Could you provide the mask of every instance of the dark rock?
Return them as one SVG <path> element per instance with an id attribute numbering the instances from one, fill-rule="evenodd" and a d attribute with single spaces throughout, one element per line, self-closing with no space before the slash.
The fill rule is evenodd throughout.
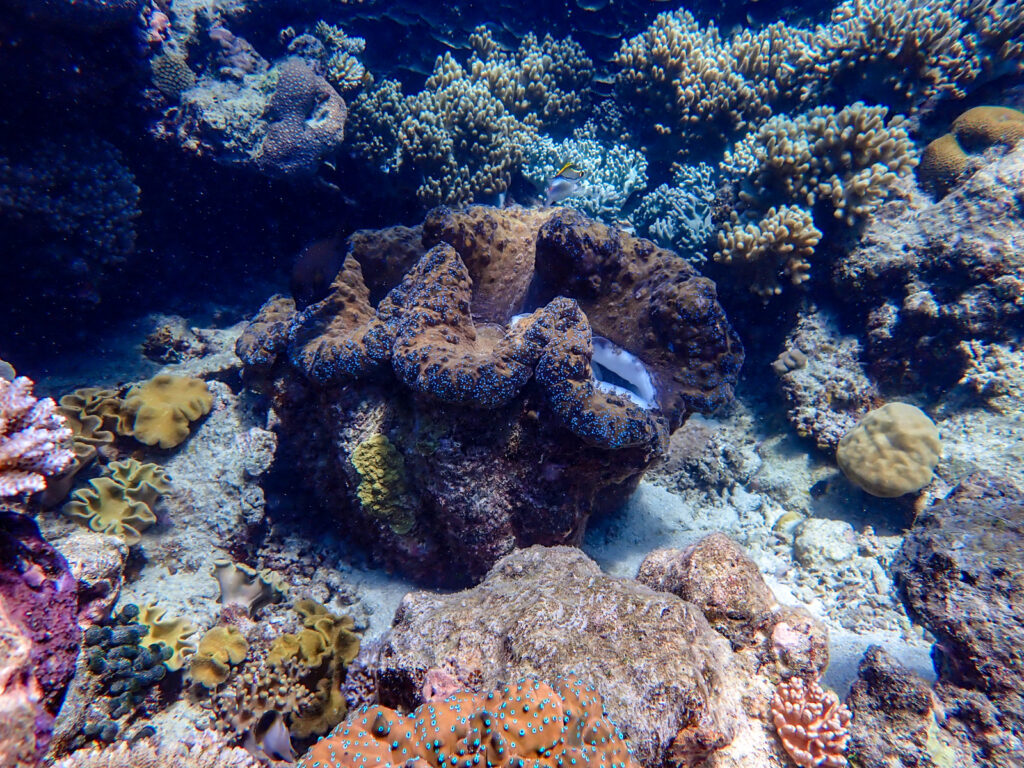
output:
<path id="1" fill-rule="evenodd" d="M 863 318 L 866 331 L 866 354 L 878 381 L 942 387 L 955 383 L 963 372 L 964 364 L 951 364 L 949 353 L 965 340 L 995 341 L 1013 337 L 1020 327 L 1024 303 L 1024 210 L 1019 193 L 1024 183 L 1024 144 L 990 162 L 936 203 L 916 189 L 909 189 L 877 210 L 868 223 L 857 247 L 843 259 L 837 260 L 832 275 L 838 298 Z"/>
<path id="2" fill-rule="evenodd" d="M 874 645 L 869 647 L 858 668 L 858 676 L 846 701 L 853 715 L 850 727 L 851 738 L 847 755 L 864 768 L 889 768 L 894 765 L 907 766 L 948 766 L 964 764 L 949 744 L 950 738 L 942 733 L 939 725 L 943 717 L 941 706 L 927 683 L 902 666 L 879 646 Z"/>
<path id="3" fill-rule="evenodd" d="M 704 538 L 684 550 L 662 549 L 651 552 L 640 565 L 637 580 L 653 589 L 670 592 L 700 608 L 712 627 L 728 638 L 735 647 L 754 644 L 753 629 L 774 608 L 776 601 L 755 563 L 747 557 L 741 548 L 724 534 L 716 533 Z"/>
<path id="4" fill-rule="evenodd" d="M 33 518 L 0 509 L 0 714 L 0 765 L 16 765 L 30 756 L 40 757 L 49 740 L 54 718 L 60 707 L 75 666 L 81 634 L 77 621 L 78 603 L 76 582 L 62 556 L 42 538 Z"/>
<path id="5" fill-rule="evenodd" d="M 1019 765 L 1024 751 L 1024 559 L 1024 493 L 1014 485 L 980 472 L 967 478 L 946 498 L 920 513 L 893 562 L 894 578 L 911 617 L 926 626 L 937 638 L 932 654 L 939 680 L 935 690 L 947 709 L 947 727 L 974 747 L 975 757 L 985 765 Z"/>

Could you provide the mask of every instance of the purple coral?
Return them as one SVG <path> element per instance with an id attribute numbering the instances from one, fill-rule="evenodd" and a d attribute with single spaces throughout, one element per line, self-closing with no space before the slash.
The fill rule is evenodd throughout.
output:
<path id="1" fill-rule="evenodd" d="M 66 425 L 64 417 L 57 412 L 55 403 L 51 398 L 37 399 L 32 394 L 33 382 L 26 377 L 19 377 L 11 381 L 0 379 L 0 498 L 40 491 L 46 488 L 46 477 L 56 475 L 68 467 L 74 459 L 74 453 L 65 445 L 72 439 L 72 431 Z"/>

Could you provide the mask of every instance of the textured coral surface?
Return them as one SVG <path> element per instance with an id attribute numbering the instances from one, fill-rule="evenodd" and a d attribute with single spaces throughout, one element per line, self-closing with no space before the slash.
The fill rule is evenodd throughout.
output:
<path id="1" fill-rule="evenodd" d="M 562 768 L 576 765 L 595 768 L 637 768 L 626 742 L 604 711 L 602 700 L 594 688 L 577 677 L 557 677 L 550 684 L 532 679 L 522 680 L 486 694 L 465 691 L 422 704 L 406 716 L 381 705 L 360 710 L 309 751 L 298 765 L 331 768 L 364 768 L 402 764 L 409 760 L 435 761 L 456 766 L 516 766 L 528 760 L 537 765 Z"/>

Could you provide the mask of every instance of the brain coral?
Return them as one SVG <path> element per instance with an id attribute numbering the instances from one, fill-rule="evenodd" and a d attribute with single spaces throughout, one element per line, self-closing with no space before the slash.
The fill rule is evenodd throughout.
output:
<path id="1" fill-rule="evenodd" d="M 408 761 L 436 763 L 460 768 L 534 765 L 549 768 L 635 768 L 636 764 L 625 738 L 606 717 L 599 693 L 579 679 L 559 677 L 550 684 L 527 678 L 485 695 L 461 691 L 439 701 L 428 701 L 406 716 L 380 705 L 358 711 L 312 749 L 298 764 L 303 768 L 361 768 L 396 766 Z"/>
<path id="2" fill-rule="evenodd" d="M 709 411 L 729 401 L 744 354 L 717 301 L 714 284 L 669 251 L 566 209 L 439 208 L 429 213 L 421 228 L 357 233 L 328 296 L 292 315 L 278 301 L 261 309 L 238 349 L 250 371 L 258 369 L 291 438 L 292 460 L 303 463 L 321 498 L 348 497 L 353 535 L 369 540 L 383 558 L 431 580 L 456 581 L 480 574 L 518 541 L 576 542 L 590 510 L 627 494 L 649 462 L 665 448 L 667 435 L 695 411 Z M 382 434 L 388 437 L 387 466 L 404 466 L 400 504 L 367 480 L 388 469 L 376 466 Z M 398 273 L 398 264 L 408 264 L 406 275 L 384 295 L 383 275 Z M 360 265 L 375 277 L 376 308 Z"/>
<path id="3" fill-rule="evenodd" d="M 868 413 L 857 425 L 840 440 L 836 454 L 837 462 L 847 478 L 874 496 L 894 497 L 919 490 L 931 481 L 933 470 L 941 455 L 941 445 L 937 428 L 932 420 L 920 409 L 906 403 L 890 403 Z"/>
<path id="4" fill-rule="evenodd" d="M 967 110 L 953 121 L 950 132 L 929 143 L 922 155 L 918 175 L 923 187 L 940 196 L 944 195 L 969 172 L 981 166 L 979 160 L 970 155 L 983 152 L 994 146 L 1012 147 L 1024 138 L 1024 113 L 1017 110 L 1003 107 L 981 106 Z"/>

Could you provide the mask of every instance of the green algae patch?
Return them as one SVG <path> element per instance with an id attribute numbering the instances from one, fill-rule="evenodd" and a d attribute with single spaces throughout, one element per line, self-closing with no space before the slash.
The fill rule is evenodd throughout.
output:
<path id="1" fill-rule="evenodd" d="M 404 458 L 385 435 L 378 434 L 360 443 L 353 452 L 351 462 L 361 479 L 356 494 L 364 511 L 372 517 L 380 520 L 398 535 L 409 533 L 415 525 L 414 505 L 407 489 Z"/>

